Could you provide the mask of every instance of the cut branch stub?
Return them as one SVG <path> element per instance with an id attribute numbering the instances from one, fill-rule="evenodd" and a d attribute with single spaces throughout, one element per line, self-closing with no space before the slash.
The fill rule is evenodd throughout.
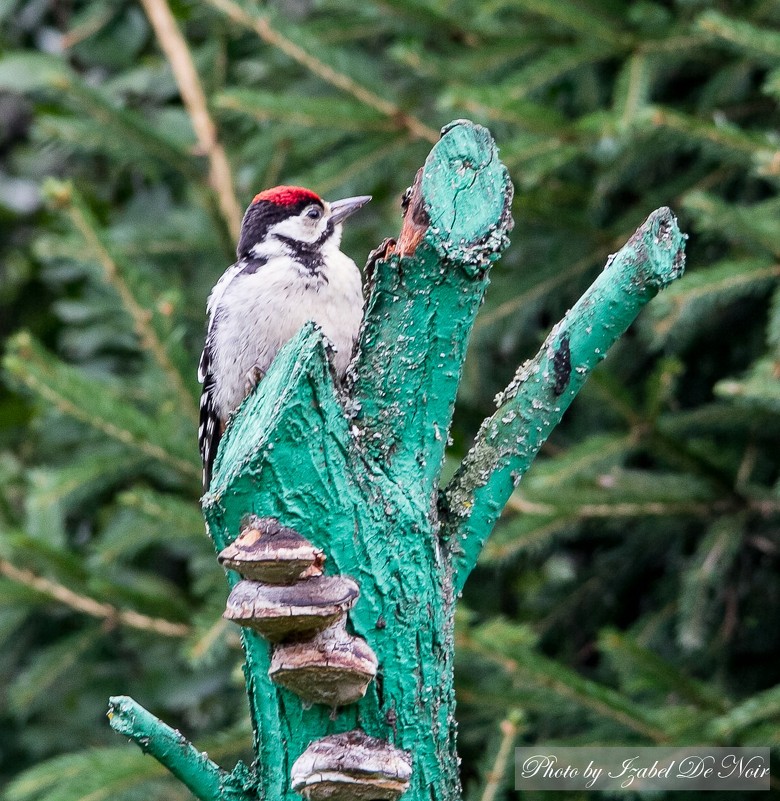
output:
<path id="1" fill-rule="evenodd" d="M 132 699 L 125 696 L 110 697 L 108 715 L 111 727 L 119 733 L 134 740 L 144 752 L 150 754 L 169 769 L 201 801 L 237 801 L 244 798 L 232 777 L 186 740 L 180 732 L 166 725 Z"/>
<path id="2" fill-rule="evenodd" d="M 356 702 L 363 697 L 369 684 L 376 674 L 378 663 L 376 655 L 364 639 L 347 633 L 344 619 L 317 634 L 311 641 L 276 645 L 268 673 L 274 682 L 286 687 L 308 703 L 318 703 L 336 707 Z"/>
<path id="3" fill-rule="evenodd" d="M 443 258 L 456 263 L 472 277 L 481 274 L 508 244 L 507 235 L 512 228 L 511 206 L 513 187 L 506 170 L 498 159 L 498 152 L 489 130 L 465 120 L 456 120 L 442 128 L 442 138 L 425 163 L 421 184 L 426 214 L 430 222 L 425 238 Z"/>
<path id="4" fill-rule="evenodd" d="M 368 736 L 359 730 L 325 737 L 312 743 L 293 765 L 291 772 L 291 787 L 309 801 L 394 801 L 407 789 L 411 776 L 411 761 L 408 754 L 385 741 Z"/>
<path id="5" fill-rule="evenodd" d="M 260 518 L 253 515 L 246 520 L 237 539 L 221 551 L 218 557 L 220 564 L 239 573 L 244 578 L 272 584 L 290 584 L 302 578 L 320 575 L 325 558 L 323 552 L 293 529 L 283 526 L 274 518 Z"/>
<path id="6" fill-rule="evenodd" d="M 276 642 L 307 639 L 331 625 L 344 616 L 347 610 L 353 606 L 359 595 L 358 585 L 350 578 L 343 576 L 320 576 L 300 581 L 292 585 L 276 585 L 244 580 L 235 585 L 229 596 L 223 617 L 240 625 L 254 629 L 269 641 Z"/>
<path id="7" fill-rule="evenodd" d="M 462 119 L 448 126 L 418 174 L 405 202 L 405 217 L 398 243 L 374 254 L 374 268 L 358 356 L 351 375 L 356 429 L 360 432 L 366 449 L 404 483 L 415 482 L 426 497 L 436 487 L 469 336 L 487 284 L 487 269 L 508 243 L 507 234 L 512 227 L 511 204 L 513 189 L 507 170 L 500 162 L 496 146 L 487 130 Z"/>

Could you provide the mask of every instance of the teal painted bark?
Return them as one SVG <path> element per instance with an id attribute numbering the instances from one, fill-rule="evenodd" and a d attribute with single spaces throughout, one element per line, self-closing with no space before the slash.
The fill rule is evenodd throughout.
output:
<path id="1" fill-rule="evenodd" d="M 423 481 L 422 494 L 429 494 L 437 484 L 471 328 L 488 284 L 488 268 L 507 245 L 507 234 L 512 225 L 510 210 L 513 187 L 488 131 L 477 125 L 452 123 L 422 169 L 421 188 L 427 227 L 412 258 L 396 254 L 377 262 L 356 365 L 356 376 L 352 396 L 357 411 L 356 422 L 367 450 L 401 481 Z"/>
<path id="2" fill-rule="evenodd" d="M 452 798 L 457 793 L 453 709 L 451 626 L 441 600 L 446 591 L 438 548 L 429 519 L 429 499 L 389 478 L 361 449 L 351 430 L 331 379 L 321 335 L 310 325 L 280 354 L 255 395 L 246 404 L 222 451 L 205 509 L 209 527 L 219 548 L 238 531 L 240 519 L 248 512 L 277 518 L 327 552 L 326 573 L 351 575 L 361 587 L 361 597 L 348 616 L 352 629 L 368 641 L 379 659 L 380 676 L 360 703 L 341 709 L 333 721 L 328 708 L 315 706 L 305 711 L 298 697 L 276 687 L 268 678 L 269 646 L 256 633 L 244 630 L 250 702 L 256 737 L 259 783 L 267 797 L 295 799 L 289 788 L 289 773 L 292 763 L 314 739 L 360 726 L 369 735 L 388 740 L 416 755 L 410 799 L 428 797 L 427 785 L 433 785 L 438 798 Z"/>
<path id="3" fill-rule="evenodd" d="M 166 725 L 130 698 L 122 696 L 110 698 L 108 715 L 113 729 L 135 740 L 141 748 L 166 766 L 195 796 L 203 801 L 231 801 L 240 798 L 239 790 L 234 784 L 231 777 L 204 754 L 199 752 L 177 731 Z"/>
<path id="4" fill-rule="evenodd" d="M 590 372 L 606 355 L 609 349 L 629 326 L 643 306 L 663 288 L 681 275 L 684 267 L 684 238 L 670 209 L 663 208 L 654 212 L 619 252 L 611 257 L 602 273 L 578 302 L 552 330 L 536 357 L 520 367 L 514 379 L 501 395 L 496 413 L 483 422 L 474 444 L 444 492 L 442 533 L 453 561 L 455 591 L 459 592 L 476 563 L 483 546 L 509 497 L 545 441 L 581 388 Z"/>
<path id="5" fill-rule="evenodd" d="M 375 264 L 359 352 L 347 391 L 334 388 L 325 342 L 310 324 L 279 353 L 263 381 L 237 412 L 223 439 L 203 513 L 218 551 L 235 538 L 244 515 L 270 516 L 293 528 L 327 554 L 326 573 L 350 575 L 360 584 L 361 596 L 349 615 L 349 629 L 365 638 L 379 658 L 379 674 L 359 703 L 332 712 L 318 705 L 305 710 L 299 698 L 269 681 L 270 645 L 251 630 L 241 630 L 246 656 L 245 670 L 257 760 L 251 771 L 241 764 L 228 777 L 207 767 L 202 792 L 193 789 L 204 763 L 192 758 L 193 779 L 165 748 L 152 748 L 158 730 L 112 718 L 112 725 L 142 743 L 202 798 L 212 801 L 215 777 L 219 776 L 225 801 L 241 786 L 240 798 L 297 799 L 290 789 L 291 764 L 317 738 L 358 727 L 411 753 L 412 781 L 404 801 L 448 801 L 460 797 L 455 737 L 453 673 L 453 602 L 513 486 L 576 393 L 589 371 L 657 289 L 682 271 L 682 239 L 668 210 L 657 211 L 552 335 L 536 359 L 505 392 L 505 404 L 482 428 L 474 447 L 437 507 L 440 471 L 468 337 L 487 283 L 487 270 L 506 244 L 512 186 L 486 130 L 460 121 L 450 126 L 427 160 L 411 201 L 400 243 Z"/>

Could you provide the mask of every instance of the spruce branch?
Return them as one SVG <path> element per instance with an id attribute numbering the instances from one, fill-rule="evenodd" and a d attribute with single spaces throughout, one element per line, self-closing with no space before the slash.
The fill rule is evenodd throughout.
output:
<path id="1" fill-rule="evenodd" d="M 509 541 L 502 541 L 494 537 L 488 540 L 483 550 L 484 558 L 488 563 L 503 562 L 508 560 L 520 553 L 543 547 L 554 539 L 568 524 L 576 522 L 574 518 L 560 516 L 551 520 L 547 517 L 541 517 L 536 525 L 532 523 L 524 527 L 522 535 L 514 537 Z"/>
<path id="2" fill-rule="evenodd" d="M 780 685 L 775 685 L 748 698 L 709 722 L 706 729 L 706 736 L 712 738 L 715 742 L 724 743 L 742 742 L 742 738 L 748 737 L 751 729 L 768 720 L 777 719 L 780 715 Z"/>
<path id="3" fill-rule="evenodd" d="M 230 89 L 217 94 L 214 100 L 215 107 L 240 113 L 260 122 L 278 122 L 299 126 L 360 133 L 378 132 L 398 133 L 398 125 L 384 114 L 351 98 L 281 96 L 268 92 L 244 89 Z"/>
<path id="4" fill-rule="evenodd" d="M 643 53 L 650 55 L 671 53 L 679 55 L 681 53 L 690 52 L 696 49 L 701 49 L 706 42 L 706 38 L 701 35 L 697 35 L 686 31 L 685 33 L 673 34 L 665 38 L 654 38 L 637 43 L 634 52 Z"/>
<path id="5" fill-rule="evenodd" d="M 69 49 L 96 34 L 111 22 L 115 12 L 113 8 L 109 6 L 105 6 L 97 13 L 89 17 L 83 22 L 70 26 L 67 32 L 63 34 L 61 44 L 64 49 Z"/>
<path id="6" fill-rule="evenodd" d="M 508 99 L 517 100 L 529 97 L 544 87 L 554 82 L 569 73 L 586 68 L 590 64 L 597 63 L 614 57 L 614 49 L 604 46 L 604 42 L 594 42 L 589 36 L 585 41 L 548 50 L 544 49 L 539 56 L 518 70 L 496 87 L 504 90 Z"/>
<path id="7" fill-rule="evenodd" d="M 529 685 L 566 701 L 591 710 L 600 716 L 612 720 L 658 744 L 667 743 L 671 736 L 658 722 L 653 714 L 618 691 L 601 683 L 585 678 L 573 670 L 534 651 L 528 646 L 514 646 L 502 622 L 492 622 L 481 627 L 474 633 L 461 632 L 457 636 L 456 645 L 464 651 L 474 653 L 499 665 L 525 691 Z M 514 700 L 511 695 L 504 701 L 510 703 Z"/>
<path id="8" fill-rule="evenodd" d="M 127 626 L 139 630 L 152 632 L 167 637 L 179 638 L 187 636 L 191 631 L 188 625 L 148 616 L 133 610 L 122 609 L 77 593 L 61 584 L 36 574 L 29 570 L 17 567 L 7 560 L 0 558 L 0 575 L 11 581 L 30 588 L 39 593 L 55 600 L 74 610 L 98 619 Z"/>
<path id="9" fill-rule="evenodd" d="M 541 447 L 583 384 L 588 374 L 604 357 L 611 346 L 623 333 L 646 303 L 662 288 L 682 274 L 684 262 L 684 239 L 669 209 L 660 209 L 652 214 L 622 249 L 610 259 L 603 273 L 560 323 L 555 326 L 535 358 L 522 365 L 510 385 L 499 395 L 497 412 L 483 423 L 474 444 L 445 490 L 442 500 L 443 525 L 442 534 L 448 543 L 453 563 L 455 591 L 459 591 L 476 563 L 485 541 L 513 491 Z"/>
<path id="10" fill-rule="evenodd" d="M 712 687 L 703 681 L 692 678 L 673 664 L 662 658 L 652 649 L 642 646 L 636 637 L 632 634 L 615 630 L 607 630 L 599 636 L 599 650 L 607 655 L 620 670 L 647 678 L 664 692 L 673 693 L 700 708 L 718 713 L 725 713 L 733 706 L 733 702 L 726 696 L 720 687 Z"/>
<path id="11" fill-rule="evenodd" d="M 0 84 L 3 84 L 2 75 L 3 68 L 17 76 L 24 75 L 26 80 L 9 85 L 19 91 L 30 92 L 45 89 L 68 111 L 85 112 L 99 127 L 100 136 L 108 140 L 112 139 L 137 147 L 145 162 L 148 158 L 177 172 L 190 183 L 196 196 L 213 221 L 215 229 L 228 256 L 234 253 L 234 246 L 223 219 L 214 193 L 206 184 L 200 164 L 169 135 L 156 130 L 153 124 L 139 111 L 117 105 L 115 99 L 88 83 L 62 59 L 40 53 L 4 56 L 0 69 Z M 92 132 L 95 126 L 84 126 Z M 69 123 L 75 122 L 72 116 Z"/>
<path id="12" fill-rule="evenodd" d="M 597 246 L 590 252 L 553 276 L 538 282 L 531 287 L 479 316 L 475 324 L 475 331 L 482 330 L 514 314 L 591 269 L 599 262 L 607 258 L 610 254 L 619 249 L 632 234 L 632 230 L 623 228 L 622 221 L 617 229 L 619 233 L 610 236 L 608 241 Z M 688 205 L 690 194 L 700 191 L 724 178 L 724 169 L 720 165 L 714 170 L 708 172 L 703 178 L 692 185 L 686 184 L 684 189 L 673 197 L 674 204 L 682 203 Z M 511 172 L 516 163 L 510 154 L 503 158 Z M 632 213 L 623 216 L 626 221 L 631 218 Z M 543 144 L 547 145 L 554 140 L 549 139 Z"/>
<path id="13" fill-rule="evenodd" d="M 475 324 L 475 331 L 483 330 L 518 312 L 540 298 L 586 272 L 597 262 L 604 259 L 624 242 L 627 236 L 613 238 L 608 244 L 599 246 L 585 256 L 574 262 L 569 268 L 539 282 L 525 291 L 521 292 L 479 316 Z M 507 163 L 511 168 L 511 160 L 507 159 Z"/>
<path id="14" fill-rule="evenodd" d="M 270 23 L 266 17 L 255 13 L 250 13 L 233 0 L 207 0 L 207 2 L 234 22 L 255 32 L 264 42 L 276 48 L 323 80 L 352 96 L 365 105 L 379 112 L 386 117 L 396 121 L 399 127 L 408 130 L 413 137 L 434 143 L 440 138 L 438 132 L 426 125 L 413 115 L 405 111 L 393 102 L 381 97 L 349 76 L 325 63 L 277 31 Z"/>
<path id="15" fill-rule="evenodd" d="M 124 308 L 130 317 L 142 348 L 149 354 L 175 390 L 184 410 L 193 421 L 198 421 L 198 410 L 191 392 L 185 384 L 181 373 L 174 365 L 163 343 L 152 325 L 152 312 L 138 301 L 123 274 L 121 263 L 112 253 L 99 231 L 97 223 L 78 192 L 70 185 L 50 180 L 47 185 L 46 190 L 57 205 L 64 208 L 72 224 L 82 236 L 92 254 L 102 269 L 105 280 L 116 292 Z"/>
<path id="16" fill-rule="evenodd" d="M 726 43 L 735 49 L 749 55 L 754 55 L 765 58 L 770 65 L 776 65 L 780 54 L 780 33 L 765 27 L 760 28 L 750 22 L 725 15 L 716 10 L 712 9 L 701 14 L 694 24 L 694 29 L 717 41 Z"/>
<path id="17" fill-rule="evenodd" d="M 699 303 L 705 311 L 711 310 L 724 296 L 743 293 L 747 295 L 756 292 L 766 284 L 780 278 L 780 264 L 761 257 L 714 264 L 708 268 L 692 275 L 691 280 L 682 285 L 677 285 L 664 295 L 659 308 L 654 310 L 654 332 L 659 339 L 668 340 L 670 332 L 676 329 L 685 315 L 690 313 L 695 305 Z"/>
<path id="18" fill-rule="evenodd" d="M 776 175 L 780 152 L 770 137 L 743 129 L 727 122 L 717 123 L 706 121 L 697 117 L 677 111 L 672 107 L 656 106 L 647 108 L 644 117 L 652 126 L 670 130 L 691 141 L 714 145 L 726 155 L 730 155 L 740 161 L 751 160 L 758 166 L 764 166 L 768 171 L 774 164 Z"/>
<path id="19" fill-rule="evenodd" d="M 647 517 L 681 515 L 699 517 L 706 517 L 714 513 L 715 508 L 712 504 L 680 501 L 619 502 L 615 503 L 589 503 L 563 507 L 548 503 L 539 503 L 526 500 L 520 495 L 513 495 L 507 503 L 506 508 L 517 513 L 547 515 L 564 514 L 566 520 L 581 520 L 593 518 Z"/>
<path id="20" fill-rule="evenodd" d="M 182 149 L 175 143 L 152 127 L 137 111 L 118 107 L 107 100 L 103 93 L 85 83 L 77 73 L 65 70 L 59 72 L 52 82 L 53 87 L 70 99 L 75 100 L 77 106 L 89 113 L 91 117 L 115 135 L 131 141 L 151 157 L 171 168 L 196 185 L 202 180 L 202 174 L 196 162 Z"/>
<path id="21" fill-rule="evenodd" d="M 111 134 L 133 143 L 155 161 L 162 163 L 196 184 L 201 180 L 201 173 L 196 162 L 171 137 L 156 130 L 142 114 L 135 110 L 118 106 L 115 98 L 88 82 L 64 60 L 39 52 L 32 53 L 3 55 L 2 66 L 6 72 L 25 76 L 25 81 L 3 85 L 3 89 L 9 88 L 25 92 L 44 90 L 70 110 L 75 106 L 78 112 L 85 112 Z M 68 47 L 67 35 L 62 46 Z M 0 85 L 4 83 L 0 70 Z"/>
<path id="22" fill-rule="evenodd" d="M 639 114 L 646 103 L 649 92 L 652 74 L 650 59 L 646 53 L 640 50 L 628 57 L 619 80 L 616 85 L 614 104 L 615 111 L 619 118 L 619 124 L 622 129 L 627 129 Z"/>
<path id="23" fill-rule="evenodd" d="M 30 373 L 24 372 L 20 365 L 16 370 L 11 362 L 6 361 L 6 367 L 19 378 L 26 387 L 37 394 L 61 413 L 94 428 L 107 436 L 123 444 L 137 449 L 146 455 L 193 477 L 197 477 L 199 472 L 193 463 L 177 458 L 162 448 L 147 440 L 141 440 L 131 431 L 116 425 L 110 421 L 98 416 L 69 399 Z"/>
<path id="24" fill-rule="evenodd" d="M 633 37 L 620 29 L 620 24 L 610 18 L 606 12 L 600 13 L 585 8 L 582 3 L 575 2 L 571 0 L 519 0 L 519 5 L 531 13 L 549 19 L 570 29 L 579 35 L 604 42 L 604 43 L 620 49 L 628 49 L 633 43 Z"/>
<path id="25" fill-rule="evenodd" d="M 76 420 L 114 440 L 180 472 L 190 479 L 200 479 L 200 469 L 195 459 L 189 460 L 178 454 L 174 442 L 165 442 L 162 428 L 101 383 L 87 378 L 78 370 L 52 357 L 26 333 L 22 332 L 10 340 L 3 362 L 5 369 L 32 392 L 39 396 L 60 413 Z"/>
<path id="26" fill-rule="evenodd" d="M 224 221 L 234 241 L 238 240 L 242 216 L 242 210 L 235 193 L 231 169 L 225 150 L 219 140 L 216 126 L 209 112 L 206 96 L 195 66 L 190 50 L 166 0 L 140 0 L 170 65 L 197 138 L 199 147 L 207 156 L 209 163 L 209 182 L 216 195 Z"/>
<path id="27" fill-rule="evenodd" d="M 361 158 L 357 159 L 336 174 L 318 183 L 318 187 L 324 195 L 333 189 L 343 185 L 371 167 L 380 163 L 392 154 L 396 153 L 407 147 L 412 137 L 408 135 L 393 140 L 384 145 L 373 150 Z"/>
<path id="28" fill-rule="evenodd" d="M 145 516 L 159 521 L 174 528 L 180 532 L 193 532 L 185 535 L 194 538 L 202 537 L 202 518 L 197 508 L 193 506 L 189 499 L 181 499 L 171 495 L 144 488 L 123 491 L 117 498 L 117 502 L 122 506 L 136 510 Z"/>

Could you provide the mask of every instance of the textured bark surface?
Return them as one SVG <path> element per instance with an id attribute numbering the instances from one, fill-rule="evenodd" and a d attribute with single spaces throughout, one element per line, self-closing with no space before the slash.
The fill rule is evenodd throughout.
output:
<path id="1" fill-rule="evenodd" d="M 496 413 L 483 422 L 474 444 L 445 490 L 441 511 L 444 522 L 442 533 L 453 559 L 455 591 L 459 593 L 476 562 L 484 544 L 512 492 L 546 440 L 580 390 L 591 370 L 604 359 L 609 349 L 626 330 L 646 303 L 684 271 L 684 238 L 669 208 L 661 208 L 652 214 L 619 252 L 611 256 L 604 270 L 579 301 L 552 330 L 536 357 L 521 366 L 509 386 L 500 394 Z"/>
<path id="2" fill-rule="evenodd" d="M 407 209 L 404 231 L 419 229 L 421 220 L 430 220 L 412 256 L 403 256 L 393 248 L 374 265 L 368 308 L 353 376 L 351 397 L 345 403 L 334 388 L 322 337 L 311 325 L 286 347 L 227 432 L 204 509 L 211 534 L 220 549 L 235 535 L 246 513 L 278 518 L 326 553 L 325 573 L 351 576 L 360 584 L 361 596 L 349 615 L 351 629 L 369 642 L 379 661 L 379 674 L 360 703 L 340 709 L 333 720 L 330 709 L 320 706 L 303 709 L 300 699 L 269 681 L 269 645 L 252 632 L 244 632 L 251 705 L 257 743 L 259 783 L 268 797 L 290 796 L 289 767 L 311 742 L 326 735 L 360 728 L 413 754 L 412 780 L 406 799 L 455 798 L 459 795 L 455 741 L 451 591 L 448 568 L 442 559 L 432 505 L 470 329 L 487 284 L 487 268 L 506 244 L 512 187 L 489 133 L 476 125 L 452 125 L 426 163 Z"/>
<path id="3" fill-rule="evenodd" d="M 256 733 L 259 781 L 267 797 L 296 797 L 290 794 L 290 765 L 315 738 L 360 727 L 371 736 L 386 739 L 415 755 L 410 797 L 425 798 L 432 783 L 437 798 L 451 797 L 456 789 L 450 625 L 441 600 L 446 590 L 437 546 L 429 519 L 430 503 L 389 478 L 358 446 L 335 392 L 320 335 L 309 326 L 277 359 L 262 385 L 242 411 L 241 417 L 224 447 L 206 512 L 210 530 L 220 546 L 227 540 L 247 511 L 277 517 L 327 552 L 326 571 L 356 578 L 362 593 L 349 618 L 354 631 L 368 641 L 379 660 L 379 674 L 360 703 L 340 709 L 334 721 L 329 708 L 317 705 L 305 710 L 299 698 L 273 684 L 267 676 L 270 660 L 268 644 L 253 632 L 244 632 L 251 709 Z M 242 448 L 252 442 L 250 454 Z"/>
<path id="4" fill-rule="evenodd" d="M 263 381 L 234 416 L 221 445 L 203 512 L 218 552 L 237 537 L 246 514 L 270 517 L 294 529 L 326 554 L 325 575 L 351 576 L 360 587 L 360 596 L 348 614 L 348 631 L 363 638 L 378 658 L 378 674 L 360 701 L 335 711 L 321 704 L 306 709 L 300 698 L 270 680 L 271 647 L 255 631 L 241 629 L 246 655 L 245 670 L 257 759 L 251 770 L 240 764 L 232 774 L 223 774 L 218 794 L 197 791 L 197 776 L 182 779 L 201 799 L 259 797 L 293 801 L 290 768 L 314 740 L 357 729 L 406 751 L 413 761 L 407 801 L 449 801 L 460 797 L 455 735 L 453 672 L 453 603 L 509 493 L 596 363 L 652 295 L 681 272 L 683 239 L 669 210 L 659 210 L 644 225 L 589 292 L 553 332 L 537 358 L 523 367 L 505 393 L 502 408 L 484 424 L 462 467 L 439 501 L 440 471 L 470 331 L 488 281 L 488 269 L 507 243 L 512 187 L 488 131 L 463 120 L 449 126 L 422 168 L 407 200 L 404 226 L 398 245 L 388 240 L 373 254 L 369 301 L 357 356 L 345 390 L 335 389 L 325 341 L 310 324 L 279 353 Z M 111 723 L 141 743 L 141 736 L 115 716 Z M 214 770 L 201 779 L 202 787 L 214 788 Z"/>

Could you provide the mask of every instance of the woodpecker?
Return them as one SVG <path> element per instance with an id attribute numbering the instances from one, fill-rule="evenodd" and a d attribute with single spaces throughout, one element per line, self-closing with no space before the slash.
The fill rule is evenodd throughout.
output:
<path id="1" fill-rule="evenodd" d="M 334 366 L 337 377 L 342 380 L 352 356 L 363 314 L 362 278 L 355 262 L 340 250 L 343 221 L 372 198 L 364 195 L 326 203 L 310 189 L 293 186 L 279 186 L 257 194 L 243 216 L 237 252 L 237 261 L 224 272 L 209 296 L 207 304 L 207 333 L 197 375 L 203 386 L 200 404 L 199 446 L 203 464 L 204 491 L 208 489 L 217 448 L 228 419 L 265 374 L 279 349 L 310 320 L 318 324 L 335 349 Z"/>

